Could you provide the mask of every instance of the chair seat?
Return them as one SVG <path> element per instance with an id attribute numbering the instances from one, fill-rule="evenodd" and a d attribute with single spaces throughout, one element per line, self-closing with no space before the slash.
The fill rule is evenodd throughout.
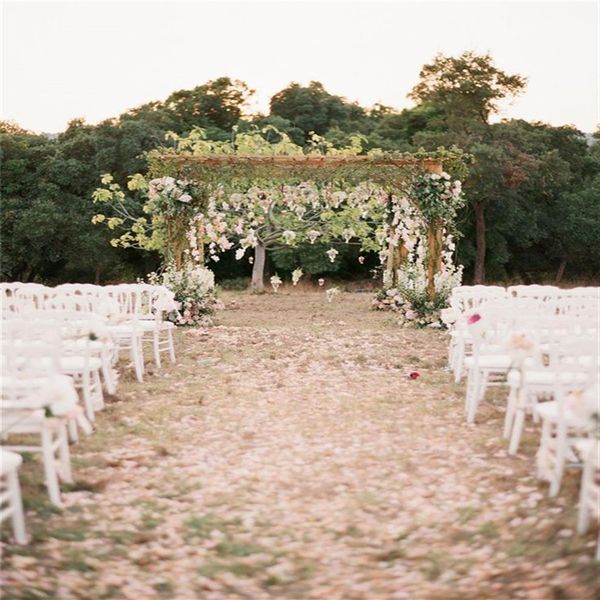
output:
<path id="1" fill-rule="evenodd" d="M 543 402 L 536 405 L 535 410 L 541 419 L 556 423 L 560 420 L 559 403 L 553 400 L 551 401 Z M 572 411 L 565 409 L 563 413 L 563 417 L 566 421 L 567 427 L 577 428 L 585 430 L 589 430 L 590 423 L 586 420 L 574 415 Z"/>
<path id="2" fill-rule="evenodd" d="M 86 361 L 83 357 L 77 356 L 69 356 L 65 357 L 60 357 L 60 363 L 61 371 L 68 374 L 79 373 L 85 370 Z M 94 371 L 102 368 L 102 362 L 100 358 L 94 357 L 90 357 L 87 362 L 87 371 Z"/>
<path id="3" fill-rule="evenodd" d="M 20 434 L 39 433 L 41 429 L 50 423 L 50 419 L 47 417 L 44 409 L 7 409 L 3 408 L 2 413 L 2 429 L 3 435 L 7 434 Z"/>
<path id="4" fill-rule="evenodd" d="M 0 448 L 0 474 L 5 475 L 19 468 L 22 462 L 22 458 L 19 454 Z"/>
<path id="5" fill-rule="evenodd" d="M 125 322 L 120 324 L 110 325 L 107 327 L 109 334 L 117 338 L 125 338 L 129 339 L 133 336 L 131 335 L 140 336 L 143 334 L 143 330 L 139 328 L 132 322 Z"/>
<path id="6" fill-rule="evenodd" d="M 574 382 L 585 382 L 586 378 L 585 374 L 578 372 L 574 372 L 562 371 L 558 372 L 551 369 L 540 369 L 530 370 L 526 369 L 522 374 L 518 369 L 514 369 L 509 372 L 507 379 L 509 385 L 519 387 L 522 383 L 532 385 L 546 385 L 551 386 L 558 383 L 567 384 Z"/>
<path id="7" fill-rule="evenodd" d="M 169 321 L 157 321 L 153 319 L 151 320 L 143 319 L 138 321 L 139 326 L 144 332 L 153 331 L 156 329 L 162 330 L 166 330 L 174 328 L 175 324 Z"/>
<path id="8" fill-rule="evenodd" d="M 471 356 L 465 358 L 464 363 L 467 368 L 471 368 L 477 364 L 480 368 L 487 369 L 507 370 L 511 367 L 513 360 L 511 356 L 506 354 L 491 354 L 487 355 L 480 355 L 476 363 L 475 357 Z"/>
<path id="9" fill-rule="evenodd" d="M 596 464 L 600 459 L 600 440 L 597 439 L 587 438 L 578 441 L 575 445 L 575 447 L 580 456 L 585 459 L 585 458 L 590 456 L 595 459 Z"/>
<path id="10" fill-rule="evenodd" d="M 462 328 L 457 328 L 451 331 L 450 332 L 450 336 L 453 337 L 461 337 L 465 340 L 469 340 L 469 342 L 472 338 L 472 337 L 471 333 L 466 329 Z"/>
<path id="11" fill-rule="evenodd" d="M 73 341 L 64 342 L 64 346 L 69 349 L 73 349 L 84 348 L 89 344 L 90 350 L 94 352 L 100 352 L 106 348 L 112 346 L 112 342 L 109 340 L 91 340 L 86 342 L 86 340 L 73 340 Z"/>

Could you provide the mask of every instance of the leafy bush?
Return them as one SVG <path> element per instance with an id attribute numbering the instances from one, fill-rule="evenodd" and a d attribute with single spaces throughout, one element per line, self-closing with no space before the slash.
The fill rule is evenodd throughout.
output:
<path id="1" fill-rule="evenodd" d="M 235 278 L 225 279 L 219 282 L 219 286 L 224 290 L 237 291 L 241 291 L 246 290 L 249 286 L 250 280 L 246 277 L 237 277 Z"/>

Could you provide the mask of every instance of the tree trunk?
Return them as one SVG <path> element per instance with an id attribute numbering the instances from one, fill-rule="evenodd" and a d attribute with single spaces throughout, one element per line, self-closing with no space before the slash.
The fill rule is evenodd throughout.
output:
<path id="1" fill-rule="evenodd" d="M 266 248 L 260 241 L 256 247 L 255 247 L 251 286 L 253 290 L 261 292 L 264 291 L 264 272 L 266 256 Z"/>
<path id="2" fill-rule="evenodd" d="M 95 276 L 94 281 L 95 285 L 99 285 L 100 284 L 101 268 L 100 266 L 96 266 L 95 272 Z"/>
<path id="3" fill-rule="evenodd" d="M 567 264 L 568 260 L 567 256 L 562 256 L 561 259 L 557 273 L 555 279 L 555 285 L 558 285 L 561 281 L 565 271 Z"/>
<path id="4" fill-rule="evenodd" d="M 476 284 L 483 284 L 485 280 L 486 239 L 485 207 L 484 203 L 479 202 L 474 205 L 476 221 L 476 254 L 475 259 L 474 282 Z"/>

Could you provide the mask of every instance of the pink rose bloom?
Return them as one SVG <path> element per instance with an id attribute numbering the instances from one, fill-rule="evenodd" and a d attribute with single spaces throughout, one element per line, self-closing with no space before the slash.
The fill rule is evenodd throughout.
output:
<path id="1" fill-rule="evenodd" d="M 473 313 L 475 314 L 471 315 L 467 321 L 468 326 L 469 325 L 472 325 L 476 323 L 481 320 L 481 315 L 477 314 L 479 313 Z"/>

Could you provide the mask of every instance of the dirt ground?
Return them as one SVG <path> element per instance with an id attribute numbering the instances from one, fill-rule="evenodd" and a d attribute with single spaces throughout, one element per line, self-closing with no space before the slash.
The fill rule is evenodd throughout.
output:
<path id="1" fill-rule="evenodd" d="M 509 458 L 501 433 L 505 392 L 497 389 L 481 409 L 475 426 L 467 426 L 464 417 L 464 386 L 455 386 L 445 368 L 447 341 L 444 331 L 399 328 L 390 314 L 370 311 L 370 294 L 341 294 L 329 305 L 323 292 L 283 292 L 276 294 L 227 293 L 213 328 L 177 331 L 177 363 L 156 371 L 148 361 L 148 377 L 139 385 L 125 368 L 118 394 L 99 415 L 95 433 L 71 448 L 76 484 L 63 486 L 66 508 L 59 512 L 47 503 L 38 458 L 28 457 L 21 472 L 31 544 L 21 548 L 7 542 L 10 532 L 3 527 L 3 600 L 18 599 L 303 599 L 335 600 L 528 598 L 590 600 L 600 594 L 599 569 L 593 561 L 594 531 L 582 538 L 575 533 L 579 472 L 568 473 L 558 499 L 548 499 L 546 484 L 535 479 L 534 458 L 538 440 L 538 428 L 530 423 L 519 456 Z M 420 373 L 418 380 L 407 377 L 414 369 Z"/>

